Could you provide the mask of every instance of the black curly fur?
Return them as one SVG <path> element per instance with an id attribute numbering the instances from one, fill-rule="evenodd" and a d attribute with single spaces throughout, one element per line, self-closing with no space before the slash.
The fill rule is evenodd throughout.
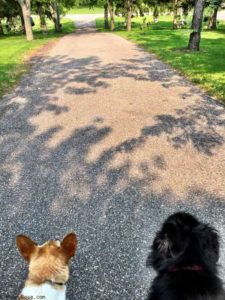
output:
<path id="1" fill-rule="evenodd" d="M 154 280 L 149 294 L 147 300 L 225 300 L 225 294 L 222 283 L 217 274 L 217 264 L 219 257 L 219 238 L 215 229 L 208 225 L 200 222 L 193 216 L 184 212 L 179 212 L 170 216 L 164 223 L 160 231 L 156 234 L 147 263 L 153 267 L 158 274 Z"/>

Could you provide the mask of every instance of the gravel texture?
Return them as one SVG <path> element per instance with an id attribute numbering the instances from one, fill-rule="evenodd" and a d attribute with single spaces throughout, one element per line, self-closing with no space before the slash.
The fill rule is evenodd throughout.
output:
<path id="1" fill-rule="evenodd" d="M 202 220 L 210 223 L 218 229 L 221 237 L 221 276 L 225 280 L 225 175 L 225 109 L 167 66 L 133 44 L 113 34 L 82 30 L 75 34 L 65 36 L 41 57 L 32 59 L 33 65 L 31 72 L 24 77 L 12 93 L 5 96 L 0 105 L 0 238 L 1 270 L 0 299 L 15 299 L 22 287 L 27 273 L 27 266 L 16 250 L 15 236 L 22 233 L 30 236 L 39 243 L 55 237 L 62 237 L 70 231 L 75 231 L 79 238 L 78 252 L 71 265 L 71 276 L 68 285 L 68 299 L 99 300 L 145 299 L 154 273 L 146 267 L 146 261 L 153 238 L 161 223 L 169 214 L 179 210 L 191 211 Z"/>

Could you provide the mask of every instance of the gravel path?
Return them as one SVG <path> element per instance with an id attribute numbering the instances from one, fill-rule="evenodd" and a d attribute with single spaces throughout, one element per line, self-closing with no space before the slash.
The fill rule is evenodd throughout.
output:
<path id="1" fill-rule="evenodd" d="M 95 27 L 96 25 L 96 19 L 101 18 L 105 15 L 101 14 L 83 14 L 79 15 L 75 14 L 70 14 L 65 16 L 68 18 L 74 20 L 75 24 L 76 24 L 76 28 L 86 28 Z"/>
<path id="2" fill-rule="evenodd" d="M 62 236 L 73 229 L 79 236 L 79 249 L 71 267 L 71 277 L 68 287 L 68 299 L 90 300 L 101 300 L 144 299 L 154 273 L 145 266 L 152 239 L 161 222 L 171 213 L 178 210 L 185 210 L 193 213 L 201 219 L 214 225 L 221 235 L 221 273 L 224 279 L 225 243 L 225 109 L 153 56 L 145 52 L 130 42 L 110 33 L 99 33 L 92 30 L 64 36 L 42 57 L 34 59 L 31 71 L 11 94 L 5 96 L 0 105 L 0 195 L 1 199 L 0 224 L 1 281 L 0 286 L 0 299 L 14 299 L 22 287 L 28 269 L 15 248 L 15 236 L 21 233 L 28 234 L 40 243 L 56 236 Z"/>

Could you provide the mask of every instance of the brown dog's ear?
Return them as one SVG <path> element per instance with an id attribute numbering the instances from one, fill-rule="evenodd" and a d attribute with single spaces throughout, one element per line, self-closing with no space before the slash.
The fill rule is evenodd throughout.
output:
<path id="1" fill-rule="evenodd" d="M 77 248 L 77 245 L 78 241 L 76 236 L 75 233 L 71 233 L 67 235 L 66 235 L 61 243 L 61 246 L 68 259 L 75 255 L 75 252 Z"/>
<path id="2" fill-rule="evenodd" d="M 18 235 L 16 238 L 16 244 L 21 254 L 25 259 L 25 260 L 29 261 L 32 254 L 35 251 L 37 244 L 30 239 L 29 237 L 22 235 Z"/>

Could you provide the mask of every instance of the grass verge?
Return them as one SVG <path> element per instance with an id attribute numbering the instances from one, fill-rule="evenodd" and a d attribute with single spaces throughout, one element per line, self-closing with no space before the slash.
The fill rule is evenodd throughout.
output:
<path id="1" fill-rule="evenodd" d="M 0 55 L 0 97 L 7 91 L 16 84 L 19 79 L 24 73 L 28 71 L 29 67 L 29 63 L 25 59 L 25 57 L 35 50 L 39 49 L 43 45 L 50 41 L 62 36 L 68 33 L 74 32 L 75 29 L 74 24 L 75 23 L 68 19 L 62 19 L 62 33 L 55 33 L 53 27 L 51 23 L 48 24 L 48 35 L 43 35 L 40 31 L 39 25 L 35 25 L 34 30 L 34 40 L 30 42 L 27 41 L 24 35 L 6 35 L 0 39 L 1 48 Z M 35 23 L 39 24 L 38 21 L 35 17 Z"/>
<path id="2" fill-rule="evenodd" d="M 143 18 L 133 18 L 133 29 L 130 33 L 125 31 L 123 27 L 123 21 L 120 17 L 116 19 L 116 28 L 115 33 L 140 45 L 145 49 L 156 54 L 157 57 L 167 63 L 207 91 L 210 95 L 214 95 L 225 103 L 225 24 L 221 22 L 217 30 L 211 31 L 204 30 L 202 34 L 201 51 L 197 52 L 191 52 L 186 50 L 189 38 L 190 30 L 186 29 L 172 30 L 172 20 L 170 16 L 161 16 L 158 23 L 156 24 L 151 23 L 150 27 L 142 29 L 140 27 L 143 22 Z M 102 31 L 104 23 L 102 19 L 98 19 L 96 22 L 97 27 Z"/>

